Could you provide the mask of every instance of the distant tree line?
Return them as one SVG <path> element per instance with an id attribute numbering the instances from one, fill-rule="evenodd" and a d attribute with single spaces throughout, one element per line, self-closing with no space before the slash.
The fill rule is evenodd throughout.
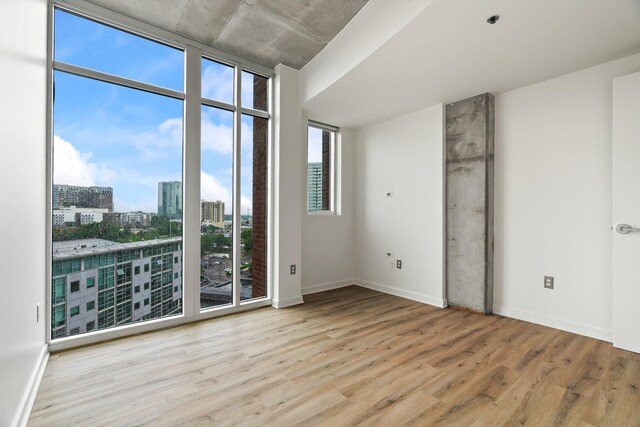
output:
<path id="1" fill-rule="evenodd" d="M 133 232 L 130 226 L 122 227 L 115 223 L 109 222 L 99 222 L 86 225 L 61 227 L 53 229 L 53 241 L 59 241 L 76 240 L 96 238 L 122 243 L 141 241 L 172 237 L 182 236 L 182 224 L 178 222 L 172 222 L 165 218 L 159 217 L 154 217 L 147 228 Z M 232 238 L 224 235 L 222 229 L 210 225 L 202 227 L 201 242 L 201 255 L 208 253 L 230 253 L 232 246 Z M 241 242 L 246 253 L 250 254 L 252 250 L 252 229 L 246 229 L 241 231 Z"/>
<path id="2" fill-rule="evenodd" d="M 84 225 L 59 228 L 53 228 L 53 241 L 63 241 L 96 238 L 122 243 L 141 241 L 180 236 L 182 235 L 182 224 L 178 222 L 170 222 L 167 218 L 153 217 L 148 228 L 133 232 L 130 226 L 121 227 L 117 224 L 110 222 L 101 222 Z"/>

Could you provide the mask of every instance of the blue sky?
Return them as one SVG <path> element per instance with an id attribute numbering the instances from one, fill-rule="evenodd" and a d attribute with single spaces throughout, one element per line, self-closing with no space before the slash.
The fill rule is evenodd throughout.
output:
<path id="1" fill-rule="evenodd" d="M 54 184 L 113 186 L 115 211 L 140 210 L 150 212 L 157 211 L 157 185 L 159 181 L 182 180 L 182 137 L 183 105 L 182 101 L 55 71 L 54 130 Z M 55 19 L 55 59 L 61 61 L 180 91 L 184 84 L 182 51 L 56 10 Z M 202 107 L 202 148 L 201 197 L 207 200 L 224 200 L 226 213 L 231 213 L 233 122 L 233 113 L 208 107 Z M 225 102 L 233 102 L 233 68 L 205 60 L 202 67 L 202 84 L 203 96 Z M 242 117 L 242 214 L 251 213 L 252 118 Z M 252 100 L 251 85 L 246 83 L 243 87 L 243 99 Z M 243 72 L 243 81 L 250 82 L 251 75 Z"/>
<path id="2" fill-rule="evenodd" d="M 319 128 L 309 127 L 308 130 L 308 163 L 317 162 L 322 162 L 322 135 L 323 131 Z"/>

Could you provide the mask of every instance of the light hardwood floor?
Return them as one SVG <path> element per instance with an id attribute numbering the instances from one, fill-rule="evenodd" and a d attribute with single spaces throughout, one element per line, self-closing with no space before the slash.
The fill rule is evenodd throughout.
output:
<path id="1" fill-rule="evenodd" d="M 433 307 L 354 286 L 305 297 L 305 305 L 279 310 L 267 308 L 51 355 L 30 419 L 29 426 L 91 426 L 322 425 L 332 426 L 355 425 L 393 426 L 398 425 L 494 426 L 507 425 L 546 426 L 640 426 L 640 355 L 616 349 L 609 343 L 499 316 L 485 316 Z"/>

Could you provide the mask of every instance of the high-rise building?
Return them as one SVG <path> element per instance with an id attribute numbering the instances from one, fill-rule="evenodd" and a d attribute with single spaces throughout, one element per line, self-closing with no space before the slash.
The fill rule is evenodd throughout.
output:
<path id="1" fill-rule="evenodd" d="M 113 212 L 113 189 L 110 187 L 99 187 L 95 186 L 87 187 L 55 184 L 53 187 L 53 209 L 62 209 L 66 207 L 74 206 L 78 208 L 85 208 L 108 209 L 108 212 Z"/>
<path id="2" fill-rule="evenodd" d="M 307 191 L 307 203 L 308 211 L 321 211 L 323 208 L 323 185 L 322 174 L 323 166 L 321 162 L 313 162 L 308 164 Z"/>
<path id="3" fill-rule="evenodd" d="M 158 182 L 158 216 L 173 219 L 182 219 L 182 183 L 178 181 L 173 181 L 169 182 Z"/>
<path id="4" fill-rule="evenodd" d="M 224 202 L 220 201 L 214 201 L 216 202 L 201 200 L 201 222 L 205 224 L 211 224 L 221 228 L 224 227 L 224 218 L 225 206 Z"/>
<path id="5" fill-rule="evenodd" d="M 101 239 L 91 239 L 53 242 L 51 329 L 52 337 L 62 337 L 180 313 L 182 308 L 182 238 L 171 238 L 121 244 Z"/>

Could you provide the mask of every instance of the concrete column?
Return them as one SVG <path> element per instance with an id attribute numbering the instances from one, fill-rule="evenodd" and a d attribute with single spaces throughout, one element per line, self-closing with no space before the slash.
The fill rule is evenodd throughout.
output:
<path id="1" fill-rule="evenodd" d="M 494 96 L 488 93 L 446 105 L 446 208 L 447 234 L 446 277 L 447 299 L 449 305 L 487 314 L 492 313 L 493 299 L 493 229 L 494 212 L 493 208 L 494 166 Z"/>

